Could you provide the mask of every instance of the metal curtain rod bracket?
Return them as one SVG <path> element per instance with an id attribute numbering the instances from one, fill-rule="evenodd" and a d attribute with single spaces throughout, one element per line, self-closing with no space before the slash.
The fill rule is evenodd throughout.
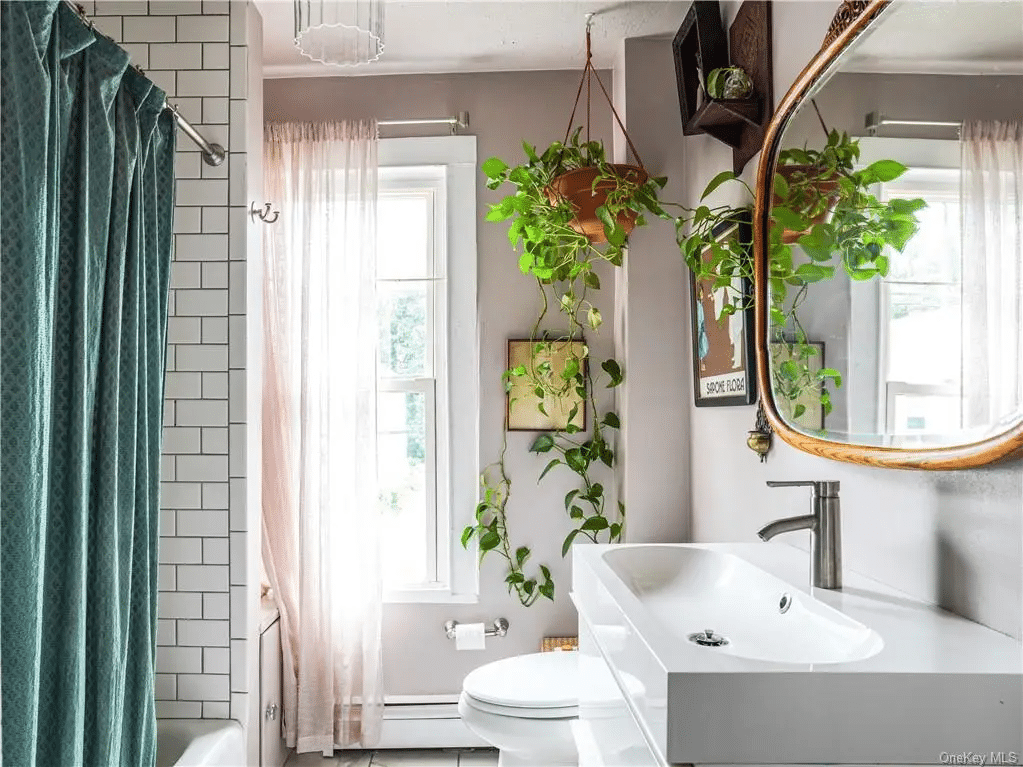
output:
<path id="1" fill-rule="evenodd" d="M 226 150 L 220 144 L 208 142 L 181 114 L 176 106 L 168 103 L 165 107 L 173 113 L 178 125 L 186 135 L 190 138 L 199 146 L 203 156 L 203 160 L 209 165 L 218 166 L 222 164 L 226 156 Z"/>
<path id="2" fill-rule="evenodd" d="M 492 628 L 485 628 L 484 635 L 488 637 L 494 636 L 499 637 L 503 637 L 507 634 L 509 627 L 509 622 L 504 618 L 499 618 L 494 621 Z M 459 624 L 457 621 L 449 620 L 443 624 L 447 638 L 451 639 L 455 639 L 455 629 Z"/>
<path id="3" fill-rule="evenodd" d="M 912 120 L 897 119 L 889 118 L 882 114 L 877 112 L 870 112 L 865 117 L 865 128 L 870 135 L 875 136 L 879 128 L 885 126 L 910 126 L 944 128 L 956 128 L 961 130 L 962 122 L 944 121 Z"/>
<path id="4" fill-rule="evenodd" d="M 176 107 L 166 103 L 163 108 L 170 111 L 174 114 L 177 124 L 189 138 L 193 140 L 201 149 L 204 161 L 210 166 L 220 166 L 226 157 L 226 151 L 222 145 L 208 142 L 180 113 Z M 93 20 L 87 16 L 84 6 L 70 0 L 63 0 L 64 4 L 71 9 L 83 24 L 87 25 L 90 31 L 107 39 L 120 47 L 116 40 L 104 34 L 97 29 Z M 145 72 L 136 65 L 131 65 L 139 74 L 145 77 Z"/>
<path id="5" fill-rule="evenodd" d="M 460 111 L 457 116 L 438 118 L 412 118 L 404 119 L 400 118 L 390 119 L 382 119 L 377 121 L 378 126 L 400 126 L 423 125 L 451 125 L 451 135 L 456 135 L 458 131 L 467 129 L 469 126 L 469 113 L 466 111 Z"/>

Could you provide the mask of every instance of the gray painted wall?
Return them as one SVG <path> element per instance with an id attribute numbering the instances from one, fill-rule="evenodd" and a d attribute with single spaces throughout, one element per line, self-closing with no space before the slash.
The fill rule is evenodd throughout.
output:
<path id="1" fill-rule="evenodd" d="M 976 470 L 949 472 L 922 472 L 875 469 L 834 462 L 800 453 L 777 440 L 768 461 L 762 465 L 743 443 L 755 417 L 755 408 L 694 408 L 689 403 L 691 426 L 692 523 L 694 541 L 755 540 L 755 532 L 766 520 L 807 511 L 809 498 L 805 490 L 767 490 L 765 479 L 825 479 L 842 481 L 845 566 L 1011 635 L 1020 637 L 1023 569 L 1023 465 L 1019 461 Z M 776 102 L 780 99 L 819 46 L 837 2 L 775 3 L 774 8 L 774 67 Z M 708 137 L 698 136 L 684 139 L 689 201 L 695 200 L 706 181 L 730 165 L 730 151 Z M 795 533 L 769 544 L 809 547 L 809 533 Z M 738 2 L 724 3 L 727 24 L 734 15 Z M 752 178 L 757 165 L 753 160 L 745 173 Z"/>

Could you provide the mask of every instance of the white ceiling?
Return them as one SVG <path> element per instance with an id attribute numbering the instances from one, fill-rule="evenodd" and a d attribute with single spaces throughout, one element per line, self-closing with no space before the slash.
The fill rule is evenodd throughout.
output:
<path id="1" fill-rule="evenodd" d="M 264 20 L 264 73 L 266 77 L 325 76 L 459 72 L 581 69 L 585 59 L 584 31 L 586 13 L 595 13 L 591 32 L 594 66 L 611 69 L 621 40 L 633 37 L 674 36 L 690 3 L 686 0 L 426 0 L 417 2 L 385 1 L 384 52 L 379 61 L 353 67 L 334 67 L 310 61 L 295 49 L 293 0 L 255 0 Z"/>
<path id="2" fill-rule="evenodd" d="M 841 71 L 852 72 L 959 74 L 997 73 L 1004 74 L 1023 74 L 1023 0 L 913 0 L 895 4 L 873 25 L 842 62 Z"/>

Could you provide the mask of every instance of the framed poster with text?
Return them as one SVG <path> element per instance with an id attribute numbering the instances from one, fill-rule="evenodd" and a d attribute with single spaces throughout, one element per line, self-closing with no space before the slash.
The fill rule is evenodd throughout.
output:
<path id="1" fill-rule="evenodd" d="M 731 284 L 714 290 L 712 281 L 698 280 L 690 272 L 690 294 L 695 405 L 700 406 L 728 406 L 752 404 L 755 400 L 755 379 L 754 334 L 751 288 L 748 280 L 736 277 Z M 722 242 L 738 237 L 741 242 L 751 242 L 751 225 L 748 217 L 742 222 L 723 222 L 713 232 L 715 240 Z M 721 315 L 726 306 L 734 306 L 734 313 Z M 706 261 L 710 261 L 710 248 L 700 256 Z"/>

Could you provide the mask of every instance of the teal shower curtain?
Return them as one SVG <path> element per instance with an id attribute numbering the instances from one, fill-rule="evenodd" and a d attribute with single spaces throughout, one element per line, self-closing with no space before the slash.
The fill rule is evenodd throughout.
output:
<path id="1" fill-rule="evenodd" d="M 2 72 L 0 226 L 0 450 L 0 680 L 3 764 L 9 767 L 145 767 L 155 760 L 154 674 L 157 573 L 158 497 L 168 285 L 172 243 L 174 126 L 171 115 L 163 111 L 164 93 L 128 65 L 128 55 L 112 42 L 91 32 L 64 3 L 13 1 L 0 4 Z"/>

